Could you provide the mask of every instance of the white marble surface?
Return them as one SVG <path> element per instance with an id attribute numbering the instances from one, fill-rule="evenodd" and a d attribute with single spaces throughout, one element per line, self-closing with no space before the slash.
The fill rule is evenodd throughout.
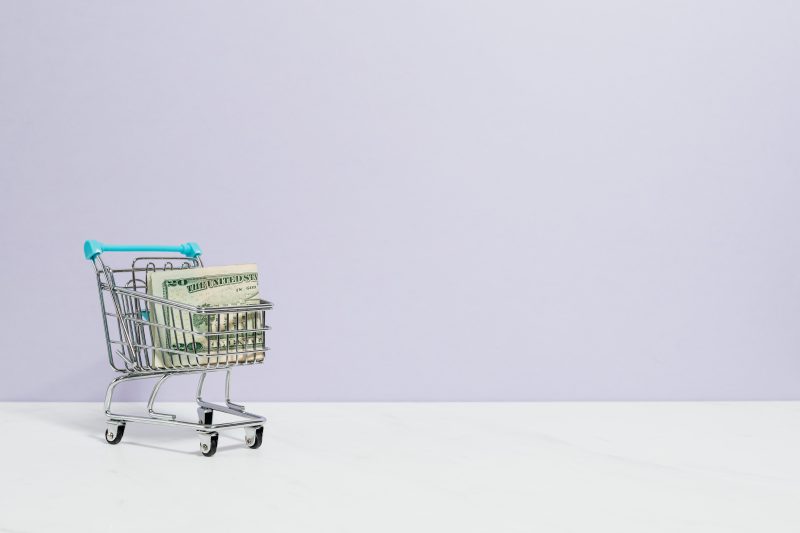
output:
<path id="1" fill-rule="evenodd" d="M 636 532 L 738 532 L 771 533 L 800 531 L 800 403 L 668 403 L 404 404 L 292 403 L 247 405 L 268 418 L 263 448 L 251 451 L 243 446 L 243 431 L 223 433 L 216 457 L 202 458 L 193 431 L 130 424 L 121 445 L 109 446 L 103 441 L 104 421 L 99 404 L 0 403 L 0 532 L 218 531 L 335 532 Z M 193 415 L 192 404 L 162 404 L 163 408 Z"/>

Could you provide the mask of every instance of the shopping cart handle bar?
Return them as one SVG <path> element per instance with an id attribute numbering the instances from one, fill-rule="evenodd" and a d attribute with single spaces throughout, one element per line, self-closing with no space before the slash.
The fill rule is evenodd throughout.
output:
<path id="1" fill-rule="evenodd" d="M 201 255 L 202 251 L 197 243 L 189 242 L 175 246 L 163 245 L 117 245 L 105 244 L 95 240 L 87 240 L 84 244 L 84 252 L 86 259 L 92 260 L 104 252 L 175 252 L 180 253 L 188 257 L 193 258 Z"/>

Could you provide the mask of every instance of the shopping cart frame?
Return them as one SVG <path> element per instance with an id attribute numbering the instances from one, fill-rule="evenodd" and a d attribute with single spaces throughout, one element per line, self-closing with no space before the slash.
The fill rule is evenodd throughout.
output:
<path id="1" fill-rule="evenodd" d="M 260 364 L 269 349 L 264 343 L 265 334 L 270 328 L 265 322 L 265 313 L 272 308 L 272 303 L 265 300 L 255 304 L 214 307 L 196 307 L 147 294 L 147 273 L 159 270 L 188 269 L 202 267 L 200 247 L 194 242 L 175 246 L 140 245 L 110 245 L 89 239 L 84 244 L 84 256 L 94 264 L 110 366 L 121 374 L 108 385 L 104 405 L 107 420 L 106 441 L 110 444 L 120 443 L 127 422 L 156 424 L 194 429 L 199 436 L 201 453 L 207 457 L 216 454 L 219 431 L 241 428 L 245 430 L 245 443 L 250 448 L 259 448 L 262 442 L 265 417 L 246 411 L 244 406 L 231 400 L 231 371 L 233 367 Z M 198 416 L 197 422 L 178 419 L 177 415 L 156 410 L 155 403 L 162 385 L 176 375 L 199 375 L 195 398 Z M 147 403 L 145 415 L 124 414 L 112 411 L 113 394 L 120 384 L 143 379 L 156 379 Z M 101 256 L 105 252 L 167 252 L 181 255 L 134 258 L 130 268 L 112 268 L 105 264 Z M 225 371 L 225 405 L 203 400 L 203 389 L 207 373 Z M 151 311 L 161 309 L 162 316 L 171 313 L 172 321 L 168 326 L 151 317 Z M 241 420 L 214 423 L 214 411 L 234 416 Z M 202 331 L 195 326 L 198 319 L 204 324 L 206 319 L 209 327 Z M 170 344 L 162 339 L 162 335 L 167 339 L 183 339 L 183 343 Z M 205 341 L 206 351 L 198 350 L 199 340 Z M 120 285 L 119 280 L 130 277 L 124 285 Z M 240 317 L 245 324 L 240 328 Z"/>

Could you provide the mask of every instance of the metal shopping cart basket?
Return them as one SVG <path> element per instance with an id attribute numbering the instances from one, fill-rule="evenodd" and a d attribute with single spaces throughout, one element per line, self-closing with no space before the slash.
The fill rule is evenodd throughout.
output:
<path id="1" fill-rule="evenodd" d="M 202 267 L 200 248 L 195 242 L 174 246 L 109 245 L 90 240 L 84 243 L 85 257 L 93 262 L 97 280 L 109 362 L 120 375 L 108 385 L 104 405 L 107 418 L 106 441 L 111 444 L 120 443 L 127 422 L 140 422 L 194 428 L 199 435 L 202 455 L 211 456 L 216 452 L 219 430 L 244 428 L 246 446 L 257 449 L 262 443 L 264 417 L 245 411 L 244 407 L 230 400 L 231 368 L 238 366 L 261 364 L 268 349 L 264 344 L 265 332 L 271 328 L 265 324 L 266 313 L 273 305 L 265 299 L 254 305 L 215 307 L 197 307 L 151 295 L 147 291 L 148 272 Z M 179 420 L 176 415 L 156 411 L 154 405 L 160 388 L 169 377 L 187 374 L 199 375 L 196 397 L 199 422 Z M 115 388 L 123 382 L 148 378 L 156 380 L 148 399 L 146 416 L 115 413 L 110 409 Z M 225 405 L 207 402 L 201 397 L 207 372 L 225 371 Z M 180 255 L 135 258 L 129 268 L 112 268 L 106 265 L 101 257 L 104 252 L 132 252 L 175 253 Z M 214 424 L 214 411 L 235 416 L 241 420 Z"/>

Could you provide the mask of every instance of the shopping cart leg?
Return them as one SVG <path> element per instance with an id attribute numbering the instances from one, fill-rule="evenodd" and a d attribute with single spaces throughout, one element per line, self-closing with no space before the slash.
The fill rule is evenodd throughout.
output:
<path id="1" fill-rule="evenodd" d="M 196 400 L 198 404 L 197 412 L 198 412 L 199 423 L 206 425 L 211 425 L 213 422 L 213 409 L 204 406 L 203 403 L 205 403 L 202 398 L 202 391 L 207 372 L 202 372 L 200 375 L 196 396 Z"/>
<path id="2" fill-rule="evenodd" d="M 107 390 L 104 403 L 104 407 L 106 415 L 109 416 L 111 415 L 111 406 L 112 398 L 114 390 L 118 384 L 124 381 L 124 377 L 118 377 L 111 382 L 107 388 Z"/>
<path id="3" fill-rule="evenodd" d="M 212 413 L 209 413 L 209 408 L 205 406 L 209 404 L 202 399 L 202 392 L 206 375 L 204 371 L 200 376 L 197 389 L 196 400 L 199 406 L 198 409 L 198 415 L 202 423 L 206 424 L 210 424 L 211 422 Z M 242 414 L 245 410 L 245 406 L 231 401 L 230 389 L 231 377 L 231 369 L 226 369 L 225 392 L 225 398 L 228 409 Z"/>
<path id="4" fill-rule="evenodd" d="M 199 418 L 201 424 L 208 426 L 214 423 L 214 410 L 200 405 L 203 400 L 203 385 L 206 381 L 206 373 L 202 372 L 200 375 L 200 380 L 197 384 L 197 394 L 194 396 L 197 401 L 197 418 Z"/>
<path id="5" fill-rule="evenodd" d="M 154 409 L 154 403 L 161 386 L 172 374 L 165 374 L 158 380 L 154 386 L 149 399 L 147 407 L 148 414 L 153 418 L 168 420 L 175 420 L 177 415 L 157 412 Z"/>
<path id="6" fill-rule="evenodd" d="M 237 411 L 244 412 L 245 410 L 244 405 L 237 404 L 232 402 L 230 398 L 230 387 L 231 373 L 231 369 L 227 369 L 226 374 L 225 391 L 226 405 L 231 409 Z"/>

